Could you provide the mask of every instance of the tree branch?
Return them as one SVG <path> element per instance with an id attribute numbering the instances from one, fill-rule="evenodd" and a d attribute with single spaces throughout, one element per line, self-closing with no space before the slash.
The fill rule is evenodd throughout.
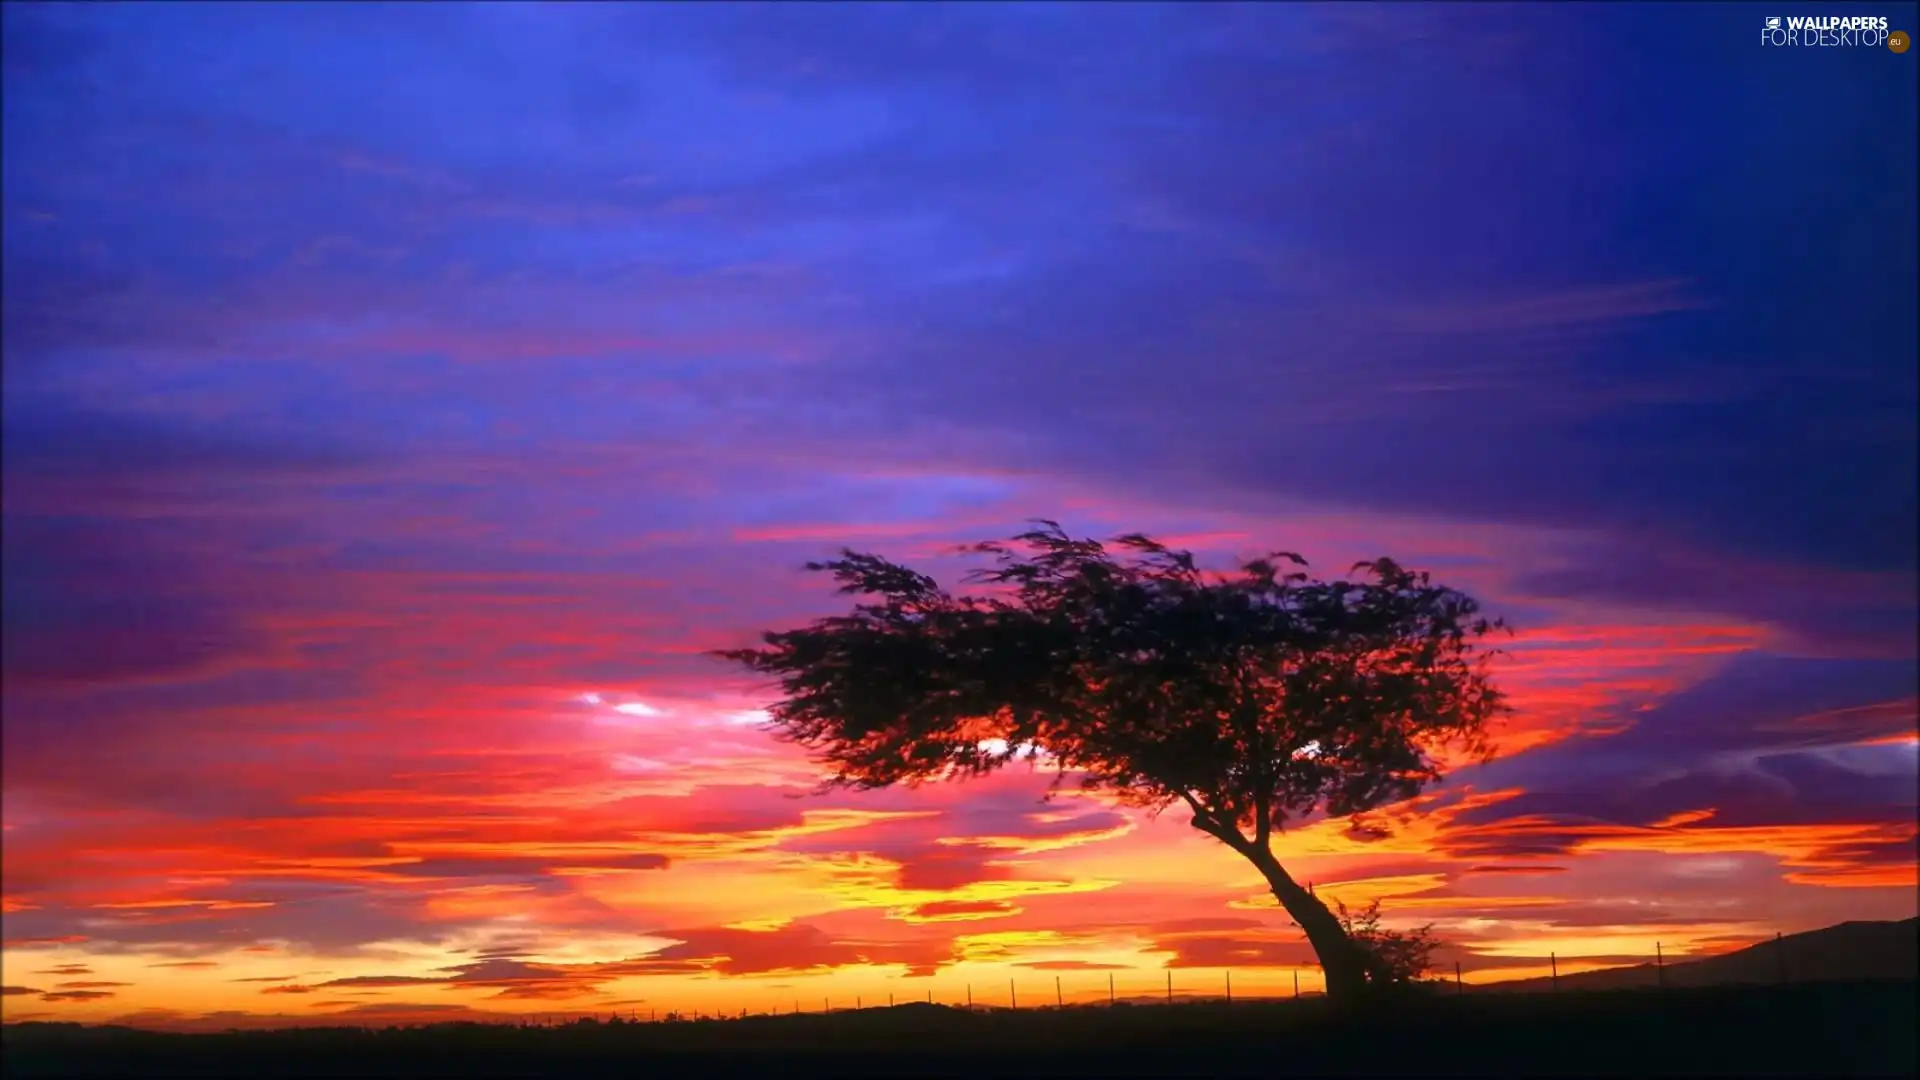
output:
<path id="1" fill-rule="evenodd" d="M 1221 841 L 1237 851 L 1249 851 L 1248 841 L 1236 826 L 1221 821 L 1219 814 L 1208 808 L 1188 791 L 1181 789 L 1176 792 L 1194 811 L 1193 827 Z"/>

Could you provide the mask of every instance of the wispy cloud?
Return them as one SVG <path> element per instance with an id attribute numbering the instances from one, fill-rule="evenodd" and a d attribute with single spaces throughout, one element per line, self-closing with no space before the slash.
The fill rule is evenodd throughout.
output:
<path id="1" fill-rule="evenodd" d="M 1916 293 L 1914 161 L 1885 131 L 1914 128 L 1913 96 L 1889 66 L 1759 71 L 1710 8 L 1437 5 L 1028 7 L 898 6 L 273 7 L 247 16 L 217 6 L 9 6 L 5 8 L 4 844 L 9 1009 L 202 1029 L 365 1018 L 470 1018 L 646 999 L 708 1010 L 905 988 L 949 998 L 975 976 L 1156 988 L 1165 968 L 1232 967 L 1250 994 L 1318 976 L 1246 864 L 1187 828 L 1079 797 L 1041 804 L 1047 778 L 1016 771 L 973 786 L 815 796 L 816 770 L 757 723 L 767 692 L 706 655 L 840 605 L 801 565 L 841 546 L 877 549 L 957 578 L 955 547 L 1051 515 L 1087 535 L 1143 529 L 1196 548 L 1209 565 L 1284 546 L 1330 571 L 1386 552 L 1472 590 L 1519 625 L 1500 672 L 1516 706 L 1497 762 L 1379 817 L 1385 836 L 1307 821 L 1281 841 L 1300 876 L 1440 928 L 1469 973 L 1528 975 L 1544 955 L 1622 963 L 1652 943 L 1706 951 L 1758 933 L 1913 912 Z M 1652 25 L 1702 45 L 1682 61 L 1645 48 Z M 1818 170 L 1780 129 L 1816 116 Z"/>

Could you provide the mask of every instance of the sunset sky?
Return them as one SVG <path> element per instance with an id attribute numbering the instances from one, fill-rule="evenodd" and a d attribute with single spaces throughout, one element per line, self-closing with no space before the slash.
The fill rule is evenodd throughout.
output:
<path id="1" fill-rule="evenodd" d="M 1385 839 L 1316 819 L 1277 841 L 1295 876 L 1347 901 L 1381 897 L 1392 925 L 1433 924 L 1470 982 L 1701 954 L 1842 921 L 1916 914 L 1916 100 L 1915 52 L 1761 46 L 1763 16 L 1878 13 L 1913 33 L 1917 5 L 586 6 L 167 4 L 4 8 L 4 1017 L 196 1026 L 577 1012 L 818 1008 L 897 999 L 1036 1003 L 1162 993 L 1279 993 L 1321 985 L 1311 952 L 1248 865 L 1171 814 L 1154 821 L 1081 796 L 1040 803 L 1048 779 L 1019 768 L 969 785 L 822 797 L 807 760 L 760 728 L 768 688 L 704 655 L 845 606 L 800 565 L 849 545 L 957 575 L 950 547 L 1054 516 L 1079 535 L 1150 531 L 1218 564 L 1280 546 L 1329 573 L 1384 553 L 1475 594 L 1519 629 L 1495 675 L 1515 699 L 1499 757 L 1392 811 Z"/>

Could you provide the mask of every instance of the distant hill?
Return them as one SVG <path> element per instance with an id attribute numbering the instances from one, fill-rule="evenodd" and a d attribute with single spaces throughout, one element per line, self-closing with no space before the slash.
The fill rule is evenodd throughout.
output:
<path id="1" fill-rule="evenodd" d="M 1893 922 L 1848 922 L 1753 945 L 1727 954 L 1666 964 L 1660 973 L 1653 964 L 1561 975 L 1556 983 L 1559 990 L 1607 990 L 1655 986 L 1690 987 L 1755 983 L 1794 983 L 1889 979 L 1913 980 L 1920 976 L 1920 918 Z M 1535 991 L 1555 988 L 1554 980 L 1549 977 L 1486 984 L 1478 988 L 1485 991 Z"/>

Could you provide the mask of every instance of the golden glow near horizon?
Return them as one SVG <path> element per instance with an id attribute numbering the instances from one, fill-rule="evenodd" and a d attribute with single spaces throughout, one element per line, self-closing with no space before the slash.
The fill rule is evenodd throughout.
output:
<path id="1" fill-rule="evenodd" d="M 1321 990 L 1311 952 L 1249 865 L 1169 812 L 1156 820 L 1068 789 L 1042 803 L 1049 776 L 1017 766 L 987 781 L 856 796 L 807 795 L 807 764 L 741 720 L 763 711 L 579 693 L 581 750 L 613 740 L 597 722 L 606 714 L 648 721 L 656 769 L 613 753 L 607 769 L 562 768 L 515 792 L 460 770 L 416 773 L 405 786 L 317 793 L 312 818 L 250 821 L 196 831 L 137 824 L 120 838 L 104 827 L 55 847 L 8 847 L 8 863 L 41 873 L 56 850 L 85 870 L 63 889 L 7 896 L 9 916 L 41 911 L 54 898 L 75 911 L 61 940 L 7 939 L 5 1018 L 242 1024 L 631 1011 L 761 1012 L 899 999 L 1003 1005 L 1010 985 L 1032 1004 L 1157 995 L 1216 996 L 1230 976 L 1241 998 Z M 1472 773 L 1379 816 L 1385 834 L 1355 834 L 1343 822 L 1317 821 L 1277 836 L 1276 850 L 1323 898 L 1356 906 L 1380 898 L 1393 924 L 1433 924 L 1470 982 L 1543 975 L 1551 953 L 1561 974 L 1646 961 L 1657 945 L 1671 962 L 1831 921 L 1842 912 L 1900 917 L 1911 903 L 1913 862 L 1856 863 L 1857 853 L 1913 840 L 1914 828 L 1897 824 L 1718 825 L 1714 807 L 1697 807 L 1636 828 L 1501 811 L 1526 792 L 1477 787 Z M 349 896 L 335 944 L 270 937 L 223 945 L 226 927 L 285 910 L 290 934 L 330 918 L 315 897 Z M 1493 853 L 1534 836 L 1553 850 Z"/>

